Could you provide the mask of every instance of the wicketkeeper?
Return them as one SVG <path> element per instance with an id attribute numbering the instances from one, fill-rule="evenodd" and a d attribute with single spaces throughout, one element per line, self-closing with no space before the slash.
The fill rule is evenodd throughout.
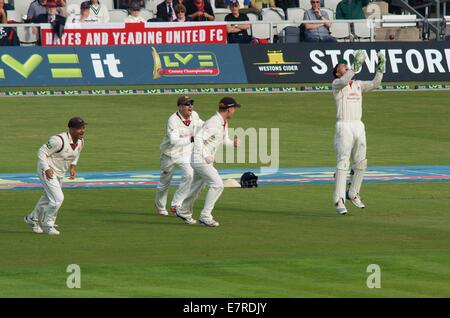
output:
<path id="1" fill-rule="evenodd" d="M 385 57 L 380 51 L 378 54 L 378 61 L 376 65 L 376 75 L 372 81 L 364 81 L 354 80 L 355 73 L 359 72 L 366 57 L 363 51 L 359 50 L 355 52 L 355 61 L 352 69 L 348 67 L 345 61 L 340 62 L 334 67 L 333 72 L 335 79 L 332 84 L 333 88 L 333 93 L 337 109 L 335 137 L 335 147 L 337 163 L 335 177 L 335 190 L 333 199 L 337 212 L 342 215 L 348 213 L 344 203 L 348 199 L 359 208 L 364 208 L 365 206 L 360 197 L 360 191 L 364 176 L 365 171 L 367 168 L 365 126 L 361 120 L 362 114 L 362 93 L 371 91 L 377 88 L 381 83 L 385 67 Z M 354 172 L 349 190 L 346 193 L 346 182 L 347 176 L 350 166 L 350 158 L 352 162 L 352 169 Z"/>

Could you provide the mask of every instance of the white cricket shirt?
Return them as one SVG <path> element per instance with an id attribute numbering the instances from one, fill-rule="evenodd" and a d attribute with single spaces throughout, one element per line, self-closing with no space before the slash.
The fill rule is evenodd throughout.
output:
<path id="1" fill-rule="evenodd" d="M 205 122 L 203 126 L 198 132 L 195 136 L 194 148 L 193 153 L 193 163 L 201 163 L 205 162 L 205 158 L 215 156 L 220 146 L 224 144 L 227 146 L 234 146 L 234 141 L 229 138 L 228 133 L 228 123 L 222 117 L 218 112 Z"/>
<path id="2" fill-rule="evenodd" d="M 204 123 L 199 117 L 198 112 L 192 111 L 190 118 L 186 121 L 178 111 L 169 117 L 166 134 L 160 146 L 161 153 L 162 153 L 176 160 L 185 157 L 189 160 L 192 152 L 193 144 L 191 139 Z"/>
<path id="3" fill-rule="evenodd" d="M 38 170 L 45 171 L 51 168 L 54 172 L 56 176 L 62 178 L 71 165 L 76 165 L 85 142 L 81 138 L 74 144 L 70 134 L 68 131 L 50 137 L 48 143 L 43 145 L 38 151 Z"/>
<path id="4" fill-rule="evenodd" d="M 377 89 L 382 80 L 383 74 L 377 72 L 373 80 L 371 81 L 367 81 L 351 80 L 355 74 L 353 70 L 349 70 L 343 77 L 334 80 L 332 84 L 333 88 L 333 95 L 335 100 L 337 112 L 336 119 L 339 121 L 361 120 L 362 116 L 362 93 Z"/>

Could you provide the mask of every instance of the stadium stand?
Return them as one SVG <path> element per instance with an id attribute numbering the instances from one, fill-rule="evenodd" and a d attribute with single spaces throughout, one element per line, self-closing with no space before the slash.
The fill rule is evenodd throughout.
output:
<path id="1" fill-rule="evenodd" d="M 22 17 L 18 11 L 14 10 L 7 10 L 7 13 L 8 21 L 13 22 L 22 22 Z"/>
<path id="2" fill-rule="evenodd" d="M 142 9 L 140 12 L 140 16 L 146 20 L 148 20 L 154 18 L 154 13 L 151 11 L 147 9 Z"/>
<path id="3" fill-rule="evenodd" d="M 224 21 L 225 16 L 230 13 L 228 12 L 215 12 L 215 20 L 218 21 Z"/>
<path id="4" fill-rule="evenodd" d="M 26 14 L 28 10 L 30 3 L 34 0 L 22 0 L 18 1 L 15 1 L 14 4 L 15 11 L 16 11 L 22 16 Z"/>
<path id="5" fill-rule="evenodd" d="M 278 41 L 276 42 L 283 43 L 299 43 L 300 41 L 300 29 L 298 25 L 299 24 L 287 23 L 278 23 L 276 27 L 276 33 L 278 37 Z"/>
<path id="6" fill-rule="evenodd" d="M 126 17 L 128 16 L 128 12 L 125 10 L 119 9 L 115 9 L 113 10 L 109 10 L 110 20 L 110 22 L 123 22 Z"/>
<path id="7" fill-rule="evenodd" d="M 292 21 L 296 23 L 302 23 L 305 11 L 305 10 L 301 8 L 288 8 L 287 11 L 287 20 Z"/>
<path id="8" fill-rule="evenodd" d="M 258 13 L 252 12 L 248 12 L 247 15 L 248 16 L 250 21 L 256 21 L 260 20 L 260 15 L 259 17 Z"/>
<path id="9" fill-rule="evenodd" d="M 338 4 L 341 0 L 325 0 L 324 3 L 324 7 L 330 9 L 335 12 L 336 10 L 336 8 Z"/>
<path id="10" fill-rule="evenodd" d="M 76 7 L 80 8 L 80 5 L 81 3 L 87 1 L 85 0 L 68 0 L 67 2 L 67 6 L 78 6 Z M 107 8 L 110 9 L 110 7 Z"/>
<path id="11" fill-rule="evenodd" d="M 331 25 L 330 29 L 331 35 L 339 41 L 345 41 L 350 40 L 351 35 L 350 28 L 350 23 L 346 22 L 338 22 L 334 21 Z"/>
<path id="12" fill-rule="evenodd" d="M 271 39 L 272 34 L 271 33 L 270 24 L 260 23 L 253 23 L 251 27 L 251 35 L 256 38 L 266 40 Z"/>
<path id="13" fill-rule="evenodd" d="M 305 9 L 306 10 L 311 8 L 310 0 L 299 0 L 299 8 Z"/>
<path id="14" fill-rule="evenodd" d="M 446 5 L 450 0 L 428 0 L 414 1 L 399 0 L 393 1 L 372 1 L 363 9 L 367 19 L 377 19 L 376 24 L 365 20 L 358 22 L 343 23 L 334 21 L 331 28 L 332 35 L 340 41 L 352 41 L 403 40 L 407 41 L 425 39 L 445 39 L 446 35 L 450 29 L 450 17 L 447 13 Z M 280 8 L 270 9 L 266 8 L 257 13 L 249 9 L 245 9 L 250 21 L 260 21 L 256 24 L 253 24 L 250 32 L 258 39 L 269 39 L 274 34 L 280 36 L 286 26 L 300 26 L 303 20 L 304 12 L 311 8 L 310 0 L 298 0 L 298 7 L 288 8 L 284 11 Z M 13 3 L 16 9 L 7 11 L 9 22 L 21 23 L 26 15 L 30 4 L 34 0 L 17 0 Z M 100 0 L 108 7 L 112 22 L 122 22 L 128 14 L 126 10 L 117 9 L 119 1 L 115 0 Z M 141 10 L 141 15 L 146 21 L 155 17 L 157 5 L 165 0 L 145 0 L 145 9 Z M 18 27 L 17 31 L 22 45 L 34 45 L 36 37 L 31 31 L 31 27 L 26 27 Z M 331 19 L 336 19 L 335 10 L 340 0 L 322 0 L 322 10 L 326 11 Z M 216 5 L 216 0 L 208 0 L 213 8 L 216 16 L 216 21 L 223 21 L 225 16 L 230 12 L 228 8 L 223 8 L 222 4 Z M 79 7 L 84 0 L 67 0 L 67 15 L 79 14 Z M 395 4 L 397 12 L 403 13 L 400 15 L 389 13 L 388 5 Z M 441 22 L 429 21 L 435 17 L 442 18 Z M 422 20 L 417 23 L 416 18 Z"/>
<path id="15" fill-rule="evenodd" d="M 262 20 L 270 22 L 279 21 L 285 20 L 285 15 L 283 10 L 279 8 L 273 8 L 275 9 L 269 8 L 271 9 L 266 9 L 261 11 Z"/>
<path id="16" fill-rule="evenodd" d="M 17 33 L 20 43 L 21 46 L 33 46 L 37 45 L 38 41 L 38 39 L 37 35 L 33 33 L 32 28 L 33 27 L 24 27 L 22 28 L 17 28 Z"/>
<path id="17" fill-rule="evenodd" d="M 354 25 L 354 35 L 356 40 L 359 41 L 370 41 L 372 40 L 373 32 L 373 24 L 368 23 L 368 21 L 365 21 L 361 22 L 355 22 Z"/>

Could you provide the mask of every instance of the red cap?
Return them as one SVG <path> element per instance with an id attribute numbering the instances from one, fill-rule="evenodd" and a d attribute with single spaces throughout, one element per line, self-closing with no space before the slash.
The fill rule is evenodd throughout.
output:
<path id="1" fill-rule="evenodd" d="M 54 1 L 48 0 L 46 4 L 47 9 L 48 8 L 52 8 L 57 7 L 57 3 Z"/>

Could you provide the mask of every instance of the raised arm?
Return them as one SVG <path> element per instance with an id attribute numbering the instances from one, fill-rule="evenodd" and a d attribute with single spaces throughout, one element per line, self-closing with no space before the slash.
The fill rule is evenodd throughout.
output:
<path id="1" fill-rule="evenodd" d="M 379 52 L 377 56 L 378 56 L 378 61 L 376 65 L 376 74 L 373 80 L 371 81 L 361 81 L 360 84 L 362 87 L 363 92 L 368 92 L 378 88 L 381 83 L 385 69 L 385 57 L 383 53 Z"/>
<path id="2" fill-rule="evenodd" d="M 361 85 L 363 93 L 364 92 L 368 92 L 377 89 L 380 85 L 383 77 L 383 73 L 381 73 L 377 72 L 373 80 L 371 81 L 359 81 L 360 86 Z"/>
<path id="3" fill-rule="evenodd" d="M 332 84 L 333 88 L 339 90 L 347 86 L 352 79 L 354 77 L 355 73 L 352 69 L 349 69 L 343 76 L 334 80 Z"/>

